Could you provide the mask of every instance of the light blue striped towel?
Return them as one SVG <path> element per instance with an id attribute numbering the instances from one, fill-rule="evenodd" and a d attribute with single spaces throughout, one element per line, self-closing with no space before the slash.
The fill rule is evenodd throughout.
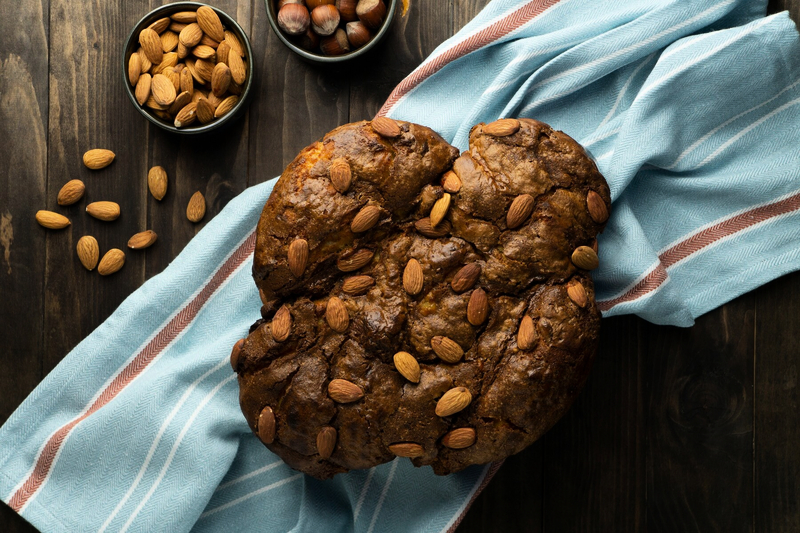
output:
<path id="1" fill-rule="evenodd" d="M 800 44 L 795 26 L 785 13 L 765 18 L 765 1 L 745 0 L 606 0 L 494 0 L 477 18 L 439 48 L 394 91 L 381 113 L 431 126 L 463 150 L 471 124 L 504 116 L 534 117 L 568 133 L 588 147 L 612 187 L 613 215 L 600 241 L 601 268 L 594 272 L 600 304 L 606 315 L 634 313 L 658 323 L 690 325 L 695 317 L 800 265 Z M 254 226 L 273 181 L 245 191 L 212 220 L 167 269 L 140 288 L 48 376 L 0 430 L 0 497 L 43 531 L 294 531 L 423 532 L 452 530 L 494 467 L 477 466 L 452 476 L 438 477 L 404 459 L 320 482 L 292 471 L 253 438 L 238 408 L 236 383 L 227 360 L 232 345 L 259 316 L 260 301 L 250 273 Z"/>

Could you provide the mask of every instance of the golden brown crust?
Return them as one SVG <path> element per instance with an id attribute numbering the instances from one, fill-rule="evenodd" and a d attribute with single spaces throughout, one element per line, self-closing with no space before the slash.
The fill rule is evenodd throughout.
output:
<path id="1" fill-rule="evenodd" d="M 264 300 L 263 319 L 254 325 L 236 361 L 242 411 L 255 433 L 265 406 L 275 415 L 274 440 L 266 445 L 293 467 L 321 478 L 390 461 L 398 450 L 414 449 L 414 465 L 431 465 L 440 475 L 515 454 L 537 439 L 566 411 L 585 381 L 597 345 L 600 317 L 590 276 L 571 262 L 572 253 L 578 246 L 591 246 L 604 224 L 596 222 L 597 198 L 592 196 L 594 219 L 586 206 L 590 193 L 610 205 L 609 189 L 588 155 L 574 140 L 540 122 L 522 118 L 518 130 L 505 123 L 488 135 L 480 123 L 470 131 L 470 150 L 461 155 L 430 129 L 401 121 L 399 138 L 380 137 L 367 121 L 341 126 L 299 154 L 278 181 L 259 221 L 253 273 Z M 414 223 L 429 216 L 437 200 L 447 197 L 440 180 L 451 167 L 461 182 L 452 192 L 443 219 L 441 237 L 423 235 Z M 436 416 L 436 404 L 449 390 L 462 388 L 469 405 L 451 416 Z M 394 354 L 408 351 L 419 363 L 419 383 L 412 382 L 395 368 Z M 380 213 L 374 227 L 354 234 L 350 223 L 365 206 L 375 206 Z M 474 428 L 475 443 L 456 450 L 441 439 L 457 428 Z M 327 426 L 336 429 L 336 443 L 330 458 L 320 457 L 317 436 Z M 351 182 L 334 186 L 329 168 L 343 159 L 350 165 Z M 300 238 L 308 243 L 308 259 L 289 266 L 289 248 Z M 524 316 L 532 318 L 528 350 L 518 347 L 517 333 Z M 282 305 L 291 315 L 288 338 L 286 317 L 281 315 L 279 341 L 272 334 L 270 320 Z M 356 251 L 364 257 L 355 271 L 342 266 Z M 402 281 L 411 259 L 413 280 Z M 358 291 L 344 282 L 359 275 Z"/>

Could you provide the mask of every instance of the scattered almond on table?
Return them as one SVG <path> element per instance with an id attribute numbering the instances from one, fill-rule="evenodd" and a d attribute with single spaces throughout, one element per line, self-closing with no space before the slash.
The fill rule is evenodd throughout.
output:
<path id="1" fill-rule="evenodd" d="M 128 58 L 128 79 L 134 90 L 136 102 L 150 110 L 152 114 L 182 129 L 197 122 L 207 124 L 228 114 L 237 104 L 247 78 L 248 66 L 244 48 L 236 35 L 225 28 L 216 12 L 208 6 L 203 6 L 194 11 L 182 11 L 158 20 L 139 33 L 140 48 Z"/>
<path id="2" fill-rule="evenodd" d="M 76 253 L 81 264 L 90 272 L 96 268 L 100 275 L 107 276 L 120 270 L 125 262 L 125 254 L 121 249 L 111 248 L 100 260 L 100 248 L 97 239 L 89 234 L 79 239 L 76 245 Z M 119 204 L 109 201 L 98 201 L 87 204 L 85 210 L 88 215 L 103 221 L 114 221 L 120 216 L 121 210 Z M 84 195 L 86 188 L 84 182 L 74 178 L 61 187 L 57 196 L 57 205 L 68 206 L 77 203 Z M 148 173 L 147 185 L 150 192 L 156 200 L 161 200 L 167 193 L 167 173 L 162 166 L 153 166 Z M 83 157 L 83 164 L 90 169 L 97 170 L 108 166 L 115 158 L 114 152 L 104 149 L 93 149 L 86 152 Z M 71 225 L 70 220 L 62 214 L 47 210 L 38 210 L 35 216 L 37 222 L 44 228 L 55 230 L 66 228 Z M 187 207 L 187 219 L 196 223 L 203 219 L 206 209 L 205 197 L 198 190 L 191 198 Z M 157 234 L 152 230 L 145 230 L 130 237 L 126 245 L 131 249 L 136 250 L 145 249 L 153 245 L 157 239 Z M 181 19 L 188 19 L 188 15 L 182 13 L 177 16 Z"/>
<path id="3" fill-rule="evenodd" d="M 200 221 L 205 216 L 206 206 L 205 199 L 201 192 L 197 191 L 192 196 L 187 206 L 186 216 L 191 222 L 196 223 Z"/>

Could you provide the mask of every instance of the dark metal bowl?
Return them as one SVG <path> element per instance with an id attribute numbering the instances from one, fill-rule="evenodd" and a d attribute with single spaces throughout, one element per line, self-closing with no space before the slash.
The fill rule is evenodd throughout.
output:
<path id="1" fill-rule="evenodd" d="M 390 29 L 399 0 L 384 0 L 387 4 L 387 9 L 385 18 L 382 25 L 376 34 L 366 45 L 345 54 L 333 56 L 327 56 L 320 53 L 316 53 L 310 52 L 298 46 L 294 43 L 285 35 L 277 24 L 276 0 L 264 0 L 270 26 L 284 45 L 304 59 L 312 62 L 324 64 L 331 64 L 345 62 L 364 55 L 377 45 L 384 37 Z"/>
<path id="2" fill-rule="evenodd" d="M 247 78 L 236 106 L 227 114 L 204 125 L 199 123 L 183 128 L 176 128 L 174 124 L 157 117 L 146 108 L 139 105 L 135 98 L 134 87 L 130 85 L 127 72 L 129 58 L 139 47 L 138 37 L 141 31 L 157 20 L 163 18 L 180 11 L 194 11 L 198 8 L 207 4 L 195 2 L 176 2 L 159 7 L 151 11 L 140 20 L 133 28 L 127 39 L 123 50 L 122 65 L 122 73 L 126 91 L 131 102 L 144 117 L 152 123 L 165 130 L 180 134 L 198 134 L 216 130 L 232 122 L 244 113 L 250 94 L 253 83 L 253 54 L 249 39 L 242 28 L 237 24 L 235 20 L 216 7 L 211 6 L 219 16 L 224 26 L 235 34 L 246 49 L 248 67 Z"/>

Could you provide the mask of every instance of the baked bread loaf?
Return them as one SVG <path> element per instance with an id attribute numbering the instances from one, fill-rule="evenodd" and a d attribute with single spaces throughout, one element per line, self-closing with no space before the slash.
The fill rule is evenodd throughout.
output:
<path id="1" fill-rule="evenodd" d="M 597 266 L 596 238 L 608 217 L 610 198 L 607 184 L 584 149 L 570 137 L 532 119 L 504 119 L 471 129 L 468 152 L 461 154 L 428 127 L 382 118 L 341 126 L 301 152 L 279 178 L 258 223 L 253 275 L 263 297 L 262 317 L 233 349 L 230 362 L 238 374 L 241 408 L 251 428 L 268 447 L 292 467 L 321 479 L 352 469 L 364 469 L 404 456 L 441 474 L 504 458 L 530 445 L 563 415 L 585 382 L 597 347 L 600 317 L 588 271 Z"/>

